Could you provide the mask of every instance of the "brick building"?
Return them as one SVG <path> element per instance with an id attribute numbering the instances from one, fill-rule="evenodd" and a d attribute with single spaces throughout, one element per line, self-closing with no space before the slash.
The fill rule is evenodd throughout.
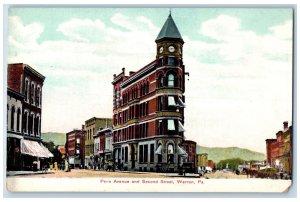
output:
<path id="1" fill-rule="evenodd" d="M 112 119 L 110 118 L 101 118 L 93 117 L 85 121 L 85 127 L 86 131 L 85 138 L 85 162 L 84 164 L 86 168 L 90 168 L 93 166 L 94 162 L 94 136 L 96 133 L 100 128 L 104 128 L 111 127 L 112 125 Z"/>
<path id="2" fill-rule="evenodd" d="M 94 136 L 94 154 L 97 158 L 96 157 L 96 162 L 98 166 L 103 166 L 105 162 L 112 159 L 112 153 L 113 149 L 112 144 L 112 129 L 110 128 L 106 128 L 98 130 Z"/>
<path id="3" fill-rule="evenodd" d="M 266 139 L 266 146 L 267 160 L 267 164 L 268 164 L 272 167 L 278 168 L 289 174 L 293 173 L 292 172 L 292 126 L 288 127 L 288 122 L 284 122 L 283 125 L 283 130 L 276 133 L 276 139 Z"/>
<path id="4" fill-rule="evenodd" d="M 7 135 L 8 139 L 7 150 L 8 170 L 12 169 L 23 170 L 31 170 L 35 164 L 37 169 L 41 169 L 42 164 L 44 163 L 46 159 L 53 156 L 42 143 L 41 134 L 42 101 L 42 88 L 45 77 L 27 64 L 19 63 L 8 65 L 7 74 L 8 97 L 7 98 Z M 14 164 L 16 161 L 19 165 Z M 17 161 L 13 158 L 18 158 Z M 13 159 L 13 161 L 9 160 Z"/>
<path id="5" fill-rule="evenodd" d="M 85 132 L 84 125 L 83 125 L 81 130 L 79 129 L 74 129 L 66 134 L 66 139 L 65 150 L 67 158 L 69 163 L 72 168 L 83 168 L 84 164 L 85 155 L 84 154 L 85 146 L 84 142 L 85 138 Z"/>
<path id="6" fill-rule="evenodd" d="M 184 162 L 188 162 L 192 163 L 192 169 L 196 171 L 197 171 L 196 168 L 197 168 L 196 163 L 196 147 L 197 143 L 195 141 L 189 140 L 187 140 L 182 143 L 182 148 L 186 151 L 187 155 L 185 159 L 183 159 Z"/>
<path id="7" fill-rule="evenodd" d="M 177 172 L 179 164 L 187 154 L 182 147 L 184 139 L 184 109 L 185 77 L 186 73 L 182 58 L 183 54 L 183 46 L 184 42 L 178 29 L 170 13 L 156 39 L 156 58 L 151 62 L 136 72 L 129 72 L 129 76 L 125 74 L 125 68 L 123 68 L 121 73 L 113 76 L 113 147 L 114 149 L 113 154 L 114 162 L 128 170 L 149 171 L 155 171 L 166 170 L 170 172 Z"/>

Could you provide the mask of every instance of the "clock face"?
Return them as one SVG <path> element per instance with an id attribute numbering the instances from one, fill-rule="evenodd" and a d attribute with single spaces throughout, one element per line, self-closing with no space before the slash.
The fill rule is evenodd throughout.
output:
<path id="1" fill-rule="evenodd" d="M 175 50 L 174 46 L 169 46 L 168 50 L 170 51 L 168 52 L 174 52 Z"/>
<path id="2" fill-rule="evenodd" d="M 163 47 L 160 47 L 159 52 L 162 53 L 163 51 Z"/>

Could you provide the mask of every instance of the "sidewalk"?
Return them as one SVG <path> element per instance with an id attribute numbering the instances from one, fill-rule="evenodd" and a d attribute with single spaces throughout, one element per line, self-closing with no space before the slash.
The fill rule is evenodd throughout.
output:
<path id="1" fill-rule="evenodd" d="M 46 171 L 7 171 L 6 174 L 8 176 L 25 175 L 29 175 L 42 174 L 50 174 L 55 172 L 53 171 L 48 170 Z"/>

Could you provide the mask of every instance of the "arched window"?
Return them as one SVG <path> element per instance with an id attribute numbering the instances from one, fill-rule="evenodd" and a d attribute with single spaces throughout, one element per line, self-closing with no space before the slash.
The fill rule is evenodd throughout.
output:
<path id="1" fill-rule="evenodd" d="M 8 129 L 8 125 L 9 121 L 8 119 L 9 109 L 9 105 L 7 103 L 7 121 L 6 119 L 7 123 L 7 127 Z"/>
<path id="2" fill-rule="evenodd" d="M 34 134 L 34 114 L 31 114 L 29 120 L 29 134 Z"/>
<path id="3" fill-rule="evenodd" d="M 20 131 L 20 120 L 21 112 L 20 108 L 18 108 L 17 113 L 17 131 Z"/>
<path id="4" fill-rule="evenodd" d="M 31 102 L 29 103 L 34 104 L 34 103 L 35 99 L 34 101 L 35 95 L 35 88 L 34 84 L 31 84 Z"/>
<path id="5" fill-rule="evenodd" d="M 25 88 L 24 92 L 25 96 L 25 101 L 28 101 L 28 86 L 29 84 L 27 79 L 25 82 Z"/>
<path id="6" fill-rule="evenodd" d="M 171 72 L 168 76 L 168 87 L 174 87 L 174 76 Z"/>
<path id="7" fill-rule="evenodd" d="M 24 112 L 23 123 L 23 132 L 28 133 L 28 112 Z"/>
<path id="8" fill-rule="evenodd" d="M 35 120 L 35 135 L 39 135 L 40 119 L 38 115 Z"/>
<path id="9" fill-rule="evenodd" d="M 14 131 L 15 130 L 14 126 L 14 122 L 15 116 L 14 118 L 15 112 L 15 107 L 13 106 L 11 110 L 11 130 Z"/>
<path id="10" fill-rule="evenodd" d="M 159 74 L 158 81 L 158 87 L 163 87 L 164 85 L 164 78 L 162 74 L 160 76 Z"/>
<path id="11" fill-rule="evenodd" d="M 147 81 L 146 88 L 146 92 L 148 95 L 149 91 L 149 81 Z"/>
<path id="12" fill-rule="evenodd" d="M 167 149 L 167 155 L 168 159 L 167 159 L 169 163 L 174 163 L 174 145 L 172 144 L 168 144 Z"/>
<path id="13" fill-rule="evenodd" d="M 40 104 L 40 89 L 38 86 L 37 91 L 36 100 L 36 104 L 39 108 Z"/>

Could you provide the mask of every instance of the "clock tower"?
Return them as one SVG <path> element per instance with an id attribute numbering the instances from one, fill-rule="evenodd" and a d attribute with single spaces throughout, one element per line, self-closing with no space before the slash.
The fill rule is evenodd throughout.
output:
<path id="1" fill-rule="evenodd" d="M 184 42 L 178 29 L 170 13 L 167 19 L 157 37 L 155 41 L 157 45 L 157 53 L 156 58 L 158 59 L 164 57 L 172 56 L 177 57 L 182 57 L 182 49 Z"/>

